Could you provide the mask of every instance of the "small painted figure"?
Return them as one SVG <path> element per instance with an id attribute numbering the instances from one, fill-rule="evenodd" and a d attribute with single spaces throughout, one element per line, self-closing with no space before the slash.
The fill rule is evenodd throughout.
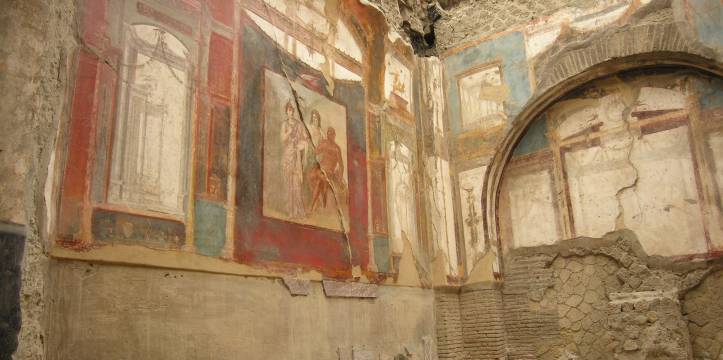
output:
<path id="1" fill-rule="evenodd" d="M 308 180 L 310 178 L 314 169 L 317 165 L 316 148 L 324 138 L 320 120 L 321 120 L 320 113 L 316 110 L 312 110 L 310 124 L 307 126 L 309 134 L 310 140 L 307 144 L 306 155 L 304 167 L 305 172 Z"/>
<path id="2" fill-rule="evenodd" d="M 314 146 L 318 146 L 323 138 L 321 123 L 321 117 L 319 112 L 315 109 L 311 111 L 311 118 L 310 122 L 309 131 L 311 137 L 311 141 Z"/>

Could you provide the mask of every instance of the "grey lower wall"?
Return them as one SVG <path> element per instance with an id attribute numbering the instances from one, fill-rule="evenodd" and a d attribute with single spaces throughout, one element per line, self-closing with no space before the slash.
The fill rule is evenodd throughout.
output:
<path id="1" fill-rule="evenodd" d="M 154 359 L 292 359 L 297 360 L 352 359 L 352 352 L 356 350 L 356 358 L 391 359 L 402 355 L 416 359 L 434 359 L 434 294 L 432 290 L 382 286 L 376 299 L 327 298 L 319 283 L 312 283 L 311 295 L 292 297 L 280 280 L 125 266 L 54 260 L 51 264 L 50 288 L 47 293 L 50 304 L 48 359 L 87 359 Z"/>

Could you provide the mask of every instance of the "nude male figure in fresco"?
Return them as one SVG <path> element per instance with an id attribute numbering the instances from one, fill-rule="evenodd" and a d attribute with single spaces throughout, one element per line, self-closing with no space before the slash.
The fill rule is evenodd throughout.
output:
<path id="1" fill-rule="evenodd" d="M 335 141 L 335 137 L 336 133 L 334 128 L 330 126 L 327 129 L 327 136 L 320 141 L 316 148 L 316 154 L 318 162 L 310 172 L 309 178 L 312 188 L 312 200 L 310 209 L 311 213 L 321 206 L 327 207 L 327 193 L 332 190 L 331 186 L 334 186 L 334 190 L 344 191 L 346 187 L 343 176 L 344 172 L 344 167 L 342 154 L 340 146 Z"/>
<path id="2" fill-rule="evenodd" d="M 282 149 L 281 168 L 281 173 L 282 179 L 286 193 L 286 200 L 284 204 L 287 215 L 293 219 L 306 217 L 306 213 L 303 202 L 303 174 L 304 150 L 308 148 L 308 139 L 304 126 L 301 122 L 295 115 L 295 109 L 290 100 L 285 106 L 286 118 L 281 125 L 280 137 Z"/>

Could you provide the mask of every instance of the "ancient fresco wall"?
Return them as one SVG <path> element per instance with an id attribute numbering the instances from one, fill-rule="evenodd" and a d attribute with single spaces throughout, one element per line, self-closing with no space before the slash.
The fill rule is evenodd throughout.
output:
<path id="1" fill-rule="evenodd" d="M 418 151 L 418 84 L 421 74 L 411 48 L 392 32 L 387 34 L 385 19 L 374 8 L 353 1 L 330 4 L 324 2 L 268 1 L 235 2 L 112 0 L 82 3 L 84 48 L 78 54 L 70 112 L 69 134 L 58 150 L 58 163 L 63 175 L 53 253 L 59 257 L 98 259 L 227 272 L 229 262 L 239 264 L 234 273 L 294 274 L 315 279 L 326 277 L 417 286 L 430 283 L 430 250 L 426 216 L 422 207 L 424 159 Z M 166 252 L 179 253 L 180 262 L 166 263 Z M 443 248 L 456 253 L 456 243 L 451 239 Z M 457 275 L 456 257 L 449 273 Z M 129 256 L 136 251 L 148 256 Z"/>
<path id="2" fill-rule="evenodd" d="M 621 74 L 603 79 L 575 91 L 549 108 L 527 132 L 515 151 L 503 181 L 500 206 L 502 216 L 511 220 L 501 225 L 503 241 L 508 248 L 534 246 L 582 236 L 600 237 L 611 231 L 625 228 L 634 230 L 647 254 L 669 257 L 709 257 L 720 252 L 720 209 L 715 164 L 719 161 L 714 140 L 723 120 L 716 112 L 715 98 L 719 92 L 720 80 L 694 72 L 653 70 Z M 552 224 L 548 229 L 538 224 Z"/>
<path id="3" fill-rule="evenodd" d="M 426 175 L 440 177 L 425 167 L 419 121 L 428 115 L 420 98 L 422 75 L 411 48 L 395 34 L 388 34 L 384 17 L 373 8 L 356 2 L 292 1 L 101 0 L 79 2 L 81 49 L 71 59 L 73 71 L 67 127 L 55 152 L 57 207 L 50 211 L 56 221 L 50 236 L 53 273 L 59 286 L 49 288 L 49 296 L 58 301 L 48 325 L 59 331 L 47 341 L 51 358 L 93 358 L 101 346 L 115 351 L 110 357 L 137 354 L 199 358 L 215 352 L 230 357 L 238 349 L 252 358 L 299 358 L 319 359 L 409 356 L 434 359 L 435 341 L 431 291 L 420 289 L 432 285 L 432 258 L 445 258 L 440 282 L 458 278 L 459 264 L 452 220 L 441 223 L 443 238 L 433 238 L 425 201 Z M 124 304 L 114 316 L 126 317 L 158 299 L 136 297 L 141 286 L 146 294 L 177 299 L 158 306 L 157 320 L 170 316 L 216 340 L 184 349 L 177 347 L 184 326 L 153 320 L 158 326 L 149 327 L 147 313 L 128 322 L 128 331 L 165 339 L 135 348 L 124 334 L 113 335 L 103 298 L 110 296 Z M 435 190 L 444 197 L 438 210 L 452 218 L 451 187 L 447 176 Z M 425 88 L 435 91 L 437 121 L 442 121 L 441 68 L 437 62 L 438 80 Z M 224 334 L 241 323 L 253 337 L 246 344 Z M 101 276 L 78 277 L 79 267 L 90 266 L 76 260 L 91 262 Z M 320 318 L 329 318 L 328 335 L 317 333 Z M 177 317 L 188 306 L 200 310 L 199 316 Z M 95 339 L 76 324 L 96 324 Z M 178 286 L 169 286 L 172 279 L 193 279 Z M 82 297 L 88 301 L 81 307 L 68 306 Z M 229 323 L 228 313 L 242 315 Z M 363 324 L 346 326 L 364 317 Z"/>
<path id="4" fill-rule="evenodd" d="M 515 161 L 506 166 L 507 172 L 514 175 L 501 185 L 500 207 L 478 200 L 485 197 L 483 185 L 490 175 L 492 161 L 521 114 L 535 100 L 543 98 L 553 85 L 577 75 L 596 64 L 619 57 L 664 50 L 694 53 L 710 59 L 718 59 L 719 38 L 710 31 L 716 27 L 712 14 L 721 8 L 716 2 L 613 1 L 573 3 L 562 1 L 520 2 L 502 2 L 488 6 L 466 1 L 441 1 L 440 19 L 435 22 L 438 39 L 437 48 L 442 65 L 442 88 L 444 100 L 443 122 L 446 133 L 434 137 L 431 124 L 425 131 L 424 152 L 442 155 L 448 162 L 454 207 L 455 233 L 462 251 L 458 251 L 461 276 L 475 281 L 492 280 L 499 271 L 497 241 L 501 234 L 492 234 L 493 239 L 487 239 L 496 227 L 507 236 L 507 246 L 518 240 L 526 246 L 549 244 L 571 236 L 566 218 L 578 217 L 577 224 L 592 236 L 599 236 L 615 228 L 616 216 L 605 217 L 597 213 L 583 213 L 559 199 L 560 174 L 556 171 L 563 165 L 570 182 L 570 202 L 605 204 L 589 211 L 617 213 L 615 197 L 594 188 L 596 195 L 579 195 L 593 190 L 588 180 L 579 172 L 597 166 L 589 162 L 597 155 L 573 150 L 560 157 L 540 150 L 554 145 L 546 135 L 550 121 L 549 113 L 532 122 L 525 138 L 514 150 Z M 679 150 L 693 145 L 678 134 L 670 133 L 670 138 L 681 142 L 664 149 L 639 150 L 630 157 L 641 160 L 666 151 L 675 158 L 664 166 L 676 166 L 683 173 L 691 173 L 699 156 L 694 152 L 687 158 L 678 158 Z M 717 222 L 716 217 L 702 211 L 679 224 L 691 230 L 679 235 L 704 238 L 702 227 L 689 225 L 695 222 Z M 620 180 L 607 182 L 613 188 L 636 176 L 643 183 L 657 176 L 654 169 L 640 168 L 640 174 L 626 173 L 624 169 L 610 170 Z M 679 199 L 686 198 L 696 187 L 695 178 L 670 179 L 670 186 L 680 190 Z M 706 253 L 709 248 L 705 243 L 679 245 L 695 253 Z M 607 146 L 605 157 L 616 157 L 624 163 L 628 157 L 625 151 L 617 151 Z M 627 210 L 627 223 L 642 230 L 645 222 Z M 665 244 L 666 249 L 649 250 L 661 253 L 689 253 Z M 628 205 L 649 209 L 661 205 L 639 203 L 627 198 Z M 640 96 L 647 98 L 664 96 L 647 88 Z M 485 218 L 491 206 L 498 210 L 495 220 Z M 641 237 L 653 238 L 666 231 L 657 229 Z M 508 233 L 514 227 L 520 236 L 514 240 Z M 661 39 L 646 35 L 664 33 L 669 35 Z M 711 185 L 700 185 L 697 190 L 708 192 Z M 661 210 L 664 214 L 650 215 L 674 217 L 669 211 Z M 701 207 L 696 204 L 679 205 L 693 209 Z M 715 134 L 701 142 L 715 142 Z M 600 104 L 607 111 L 615 111 L 607 104 Z M 431 80 L 435 77 L 429 70 L 425 72 Z M 687 102 L 686 94 L 676 101 Z M 648 110 L 626 109 L 637 113 Z M 445 145 L 438 145 L 430 137 Z"/>

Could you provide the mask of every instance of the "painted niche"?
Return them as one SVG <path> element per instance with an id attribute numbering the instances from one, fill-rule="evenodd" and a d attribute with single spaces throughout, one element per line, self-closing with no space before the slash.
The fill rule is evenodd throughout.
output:
<path id="1" fill-rule="evenodd" d="M 118 120 L 115 127 L 108 195 L 108 202 L 133 208 L 179 215 L 183 214 L 186 195 L 188 125 L 190 110 L 190 97 L 189 78 L 191 67 L 188 61 L 188 50 L 177 38 L 162 29 L 148 25 L 126 25 L 122 72 L 122 82 L 118 108 Z"/>
<path id="2" fill-rule="evenodd" d="M 500 199 L 500 223 L 504 244 L 509 247 L 534 246 L 580 236 L 600 237 L 610 231 L 625 228 L 633 230 L 648 254 L 667 256 L 707 256 L 722 248 L 720 164 L 723 160 L 720 149 L 723 126 L 720 101 L 720 80 L 682 71 L 631 72 L 597 81 L 576 91 L 554 104 L 530 127 L 517 147 L 503 177 Z"/>

